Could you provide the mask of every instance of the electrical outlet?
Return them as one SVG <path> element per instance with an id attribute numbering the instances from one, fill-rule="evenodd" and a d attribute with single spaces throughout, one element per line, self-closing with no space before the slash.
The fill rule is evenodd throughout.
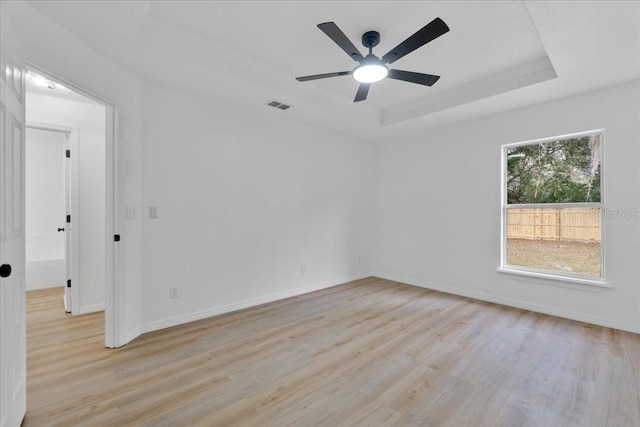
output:
<path id="1" fill-rule="evenodd" d="M 137 211 L 135 206 L 127 206 L 126 211 L 126 215 L 127 219 L 135 219 L 137 215 Z"/>
<path id="2" fill-rule="evenodd" d="M 149 206 L 149 218 L 156 219 L 158 218 L 158 208 L 155 206 Z"/>
<path id="3" fill-rule="evenodd" d="M 170 298 L 175 299 L 173 298 L 178 298 L 178 289 L 176 287 L 172 287 L 171 289 L 170 287 Z"/>

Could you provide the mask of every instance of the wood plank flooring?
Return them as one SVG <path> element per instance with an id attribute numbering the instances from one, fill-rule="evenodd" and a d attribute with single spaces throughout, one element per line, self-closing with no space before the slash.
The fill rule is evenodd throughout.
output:
<path id="1" fill-rule="evenodd" d="M 103 349 L 103 313 L 73 317 L 64 313 L 60 289 L 28 292 L 28 408 L 24 426 L 463 426 L 640 426 L 640 335 L 628 333 L 478 301 L 371 277 L 328 289 L 144 335 L 121 349 Z"/>

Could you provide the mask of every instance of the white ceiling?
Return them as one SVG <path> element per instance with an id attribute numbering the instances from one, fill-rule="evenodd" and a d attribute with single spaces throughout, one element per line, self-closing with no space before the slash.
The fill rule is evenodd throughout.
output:
<path id="1" fill-rule="evenodd" d="M 225 1 L 132 1 L 102 2 L 50 1 L 29 3 L 104 54 L 142 77 L 186 90 L 203 93 L 222 100 L 367 139 L 379 139 L 540 102 L 640 78 L 640 2 L 506 1 L 407 1 Z M 382 42 L 373 50 L 379 57 L 436 17 L 445 20 L 451 31 L 391 65 L 395 68 L 443 76 L 432 88 L 388 79 L 372 85 L 367 101 L 352 103 L 358 84 L 349 76 L 300 83 L 295 76 L 351 70 L 356 64 L 315 25 L 333 20 L 364 54 L 360 39 L 365 30 L 379 30 Z M 295 106 L 285 111 L 269 108 L 265 104 L 273 99 Z"/>

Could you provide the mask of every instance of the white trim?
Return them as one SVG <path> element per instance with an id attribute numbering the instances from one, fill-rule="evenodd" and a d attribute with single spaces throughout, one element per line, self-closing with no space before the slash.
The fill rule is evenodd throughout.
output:
<path id="1" fill-rule="evenodd" d="M 611 289 L 613 287 L 603 278 L 590 278 L 593 276 L 582 276 L 584 277 L 577 276 L 554 274 L 549 273 L 545 270 L 539 272 L 515 266 L 504 266 L 495 270 L 500 273 L 501 273 L 532 277 L 546 280 L 559 281 L 579 284 L 599 287 L 607 289 Z"/>
<path id="2" fill-rule="evenodd" d="M 100 303 L 98 304 L 88 305 L 79 307 L 78 312 L 79 313 L 73 313 L 73 315 L 82 315 L 97 312 L 104 311 L 105 309 L 105 305 L 104 303 Z"/>
<path id="3" fill-rule="evenodd" d="M 70 210 L 72 229 L 70 247 L 70 270 L 69 274 L 71 281 L 71 309 L 73 314 L 79 314 L 80 310 L 80 289 L 81 285 L 80 276 L 80 212 L 79 189 L 80 154 L 79 141 L 79 129 L 75 127 L 69 135 L 69 142 L 71 153 L 70 161 L 71 165 L 69 178 L 71 187 L 70 192 L 71 203 L 70 204 Z"/>
<path id="4" fill-rule="evenodd" d="M 564 203 L 548 203 L 514 204 L 510 204 L 504 205 L 509 209 L 515 209 L 538 208 L 599 208 L 603 209 L 603 202 L 592 202 L 574 203 L 566 202 Z"/>
<path id="5" fill-rule="evenodd" d="M 597 316 L 593 316 L 538 304 L 534 304 L 509 298 L 505 298 L 451 286 L 436 284 L 419 279 L 378 272 L 373 272 L 372 276 L 384 279 L 456 295 L 526 310 L 582 322 L 625 331 L 640 334 L 640 325 Z"/>
<path id="6" fill-rule="evenodd" d="M 147 323 L 142 325 L 141 332 L 146 333 L 190 322 L 255 306 L 288 298 L 340 285 L 345 283 L 370 277 L 371 275 L 366 273 L 320 283 L 312 286 L 298 288 L 282 292 L 267 295 L 221 306 L 214 307 L 186 314 Z"/>
<path id="7" fill-rule="evenodd" d="M 143 333 L 142 332 L 140 325 L 139 325 L 134 328 L 130 330 L 125 332 L 124 337 L 124 342 L 128 343 L 132 341 Z"/>
<path id="8" fill-rule="evenodd" d="M 507 234 L 506 214 L 507 188 L 507 183 L 506 179 L 507 171 L 507 150 L 504 145 L 500 147 L 501 153 L 501 158 L 500 181 L 501 185 L 500 189 L 501 193 L 500 202 L 500 245 L 500 266 L 506 265 L 507 254 L 506 250 Z"/>
<path id="9" fill-rule="evenodd" d="M 119 247 L 114 241 L 114 235 L 119 233 L 119 218 L 118 213 L 120 197 L 119 186 L 119 148 L 120 140 L 118 136 L 118 118 L 116 106 L 110 105 L 105 105 L 106 109 L 105 114 L 105 172 L 106 176 L 105 199 L 106 206 L 105 215 L 105 252 L 106 256 L 105 265 L 105 348 L 117 348 L 129 341 L 123 341 L 120 329 L 122 324 L 121 319 L 121 307 L 124 302 L 119 299 L 121 282 L 119 271 L 120 264 L 119 259 L 120 254 Z"/>
<path id="10" fill-rule="evenodd" d="M 74 130 L 77 131 L 77 128 L 71 128 L 39 122 L 30 121 L 25 124 L 25 128 L 57 132 L 65 134 L 71 134 Z"/>
<path id="11" fill-rule="evenodd" d="M 505 144 L 501 146 L 503 150 L 516 147 L 527 145 L 539 144 L 547 142 L 563 140 L 566 139 L 577 138 L 599 134 L 604 134 L 605 130 L 604 128 L 591 130 L 556 136 L 548 137 L 525 141 L 522 141 L 514 143 Z"/>

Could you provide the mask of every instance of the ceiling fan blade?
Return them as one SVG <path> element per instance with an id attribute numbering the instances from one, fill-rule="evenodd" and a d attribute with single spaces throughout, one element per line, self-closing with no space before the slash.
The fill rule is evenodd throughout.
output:
<path id="1" fill-rule="evenodd" d="M 353 44 L 334 22 L 325 22 L 317 25 L 319 29 L 325 33 L 329 37 L 355 61 L 362 61 L 364 58 L 358 50 Z"/>
<path id="2" fill-rule="evenodd" d="M 388 73 L 387 77 L 393 79 L 400 80 L 423 85 L 431 86 L 439 80 L 440 76 L 420 73 L 405 71 L 401 70 L 391 69 Z"/>
<path id="3" fill-rule="evenodd" d="M 438 37 L 449 31 L 449 27 L 440 18 L 436 18 L 428 24 L 384 55 L 381 59 L 383 63 L 392 63 Z"/>
<path id="4" fill-rule="evenodd" d="M 358 89 L 355 97 L 354 102 L 364 101 L 367 97 L 368 92 L 370 87 L 370 83 L 361 83 Z"/>
<path id="5" fill-rule="evenodd" d="M 350 71 L 344 71 L 340 72 L 328 73 L 313 75 L 298 77 L 295 79 L 302 82 L 307 81 L 321 79 L 340 76 L 349 75 L 353 72 Z"/>

